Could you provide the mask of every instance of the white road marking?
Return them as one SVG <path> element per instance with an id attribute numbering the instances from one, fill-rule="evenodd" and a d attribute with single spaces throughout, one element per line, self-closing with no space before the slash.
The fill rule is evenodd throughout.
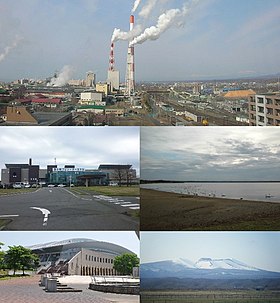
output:
<path id="1" fill-rule="evenodd" d="M 110 196 L 98 195 L 93 195 L 93 198 L 105 201 L 111 203 L 115 203 L 113 204 L 121 206 L 123 207 L 127 207 L 133 210 L 137 210 L 141 208 L 140 207 L 139 203 L 132 202 L 126 201 L 122 199 L 109 197 Z M 137 200 L 141 199 L 139 198 L 141 197 L 136 197 Z"/>
<path id="2" fill-rule="evenodd" d="M 52 213 L 48 210 L 43 208 L 33 207 L 29 207 L 32 209 L 41 211 L 44 216 L 43 222 L 43 226 L 47 226 L 47 223 L 49 214 L 50 214 Z"/>
<path id="3" fill-rule="evenodd" d="M 13 217 L 17 217 L 20 215 L 0 215 L 0 218 L 4 218 Z"/>
<path id="4" fill-rule="evenodd" d="M 139 204 L 127 204 L 125 205 L 121 204 L 122 207 L 126 207 L 135 206 L 139 206 Z"/>

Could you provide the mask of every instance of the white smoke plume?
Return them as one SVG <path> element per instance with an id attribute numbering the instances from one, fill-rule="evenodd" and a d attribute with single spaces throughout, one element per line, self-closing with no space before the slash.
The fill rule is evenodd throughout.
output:
<path id="1" fill-rule="evenodd" d="M 133 14 L 137 9 L 140 4 L 141 0 L 135 0 L 134 5 L 132 11 Z"/>
<path id="2" fill-rule="evenodd" d="M 198 3 L 198 0 L 193 0 L 193 1 L 186 3 L 185 4 L 181 10 L 179 9 L 171 9 L 160 15 L 159 17 L 156 25 L 145 29 L 143 33 L 133 39 L 130 44 L 133 45 L 137 44 L 141 44 L 148 40 L 157 40 L 161 35 L 163 33 L 171 27 L 173 26 L 177 26 L 178 27 L 183 25 L 185 17 L 190 10 L 191 6 Z"/>
<path id="3" fill-rule="evenodd" d="M 151 12 L 155 6 L 157 4 L 158 0 L 149 0 L 145 6 L 143 7 L 139 13 L 139 16 L 146 19 L 148 18 Z"/>
<path id="4" fill-rule="evenodd" d="M 65 65 L 60 72 L 57 77 L 53 77 L 48 85 L 57 87 L 64 86 L 70 80 L 73 74 L 74 70 L 72 66 L 66 65 Z"/>
<path id="5" fill-rule="evenodd" d="M 9 46 L 5 47 L 5 48 L 3 52 L 3 53 L 0 54 L 0 62 L 3 61 L 10 52 L 11 50 L 15 49 L 18 45 L 19 43 L 23 38 L 16 37 L 13 43 Z"/>
<path id="6" fill-rule="evenodd" d="M 125 32 L 120 30 L 121 29 L 115 28 L 112 35 L 111 42 L 115 42 L 121 40 L 126 41 L 134 39 L 134 38 L 140 34 L 142 30 L 142 26 L 140 25 L 136 25 L 132 31 Z"/>

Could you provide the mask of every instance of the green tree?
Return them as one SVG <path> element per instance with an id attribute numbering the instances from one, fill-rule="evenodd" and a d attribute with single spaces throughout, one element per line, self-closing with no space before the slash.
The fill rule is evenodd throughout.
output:
<path id="1" fill-rule="evenodd" d="M 5 258 L 5 262 L 7 266 L 7 268 L 15 270 L 14 271 L 14 275 L 17 270 L 21 270 L 23 271 L 23 275 L 25 274 L 24 270 L 30 270 L 35 269 L 38 267 L 39 261 L 38 256 L 37 256 L 31 252 L 33 251 L 22 246 L 9 246 L 9 250 L 6 253 Z"/>
<path id="2" fill-rule="evenodd" d="M 114 260 L 113 268 L 120 274 L 123 275 L 131 275 L 133 271 L 133 267 L 135 267 L 139 266 L 139 259 L 136 254 L 132 254 L 126 253 L 116 257 Z"/>
<path id="3" fill-rule="evenodd" d="M 1 242 L 0 241 L 0 269 L 4 269 L 5 267 L 4 259 L 5 255 L 5 252 L 3 251 L 1 251 L 1 248 L 4 244 Z"/>

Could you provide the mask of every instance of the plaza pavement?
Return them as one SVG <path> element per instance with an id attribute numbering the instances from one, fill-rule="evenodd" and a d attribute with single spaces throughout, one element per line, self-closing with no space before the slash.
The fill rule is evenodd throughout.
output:
<path id="1" fill-rule="evenodd" d="M 82 293 L 46 293 L 39 285 L 40 276 L 36 275 L 37 276 L 30 277 L 14 278 L 7 280 L 0 281 L 0 302 L 11 303 L 81 303 L 139 303 L 139 296 L 126 295 L 108 294 L 98 292 L 87 289 L 89 285 L 86 283 L 80 284 L 69 284 L 69 286 L 84 290 Z"/>

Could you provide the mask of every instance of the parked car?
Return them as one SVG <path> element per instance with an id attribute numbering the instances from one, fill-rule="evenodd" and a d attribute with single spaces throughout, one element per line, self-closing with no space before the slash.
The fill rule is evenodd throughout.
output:
<path id="1" fill-rule="evenodd" d="M 51 188 L 55 187 L 55 185 L 53 184 L 48 184 L 48 187 Z"/>
<path id="2" fill-rule="evenodd" d="M 19 182 L 17 182 L 13 184 L 13 188 L 16 189 L 20 189 L 24 187 L 23 183 Z"/>
<path id="3" fill-rule="evenodd" d="M 67 185 L 62 184 L 58 184 L 58 187 L 65 187 Z"/>

